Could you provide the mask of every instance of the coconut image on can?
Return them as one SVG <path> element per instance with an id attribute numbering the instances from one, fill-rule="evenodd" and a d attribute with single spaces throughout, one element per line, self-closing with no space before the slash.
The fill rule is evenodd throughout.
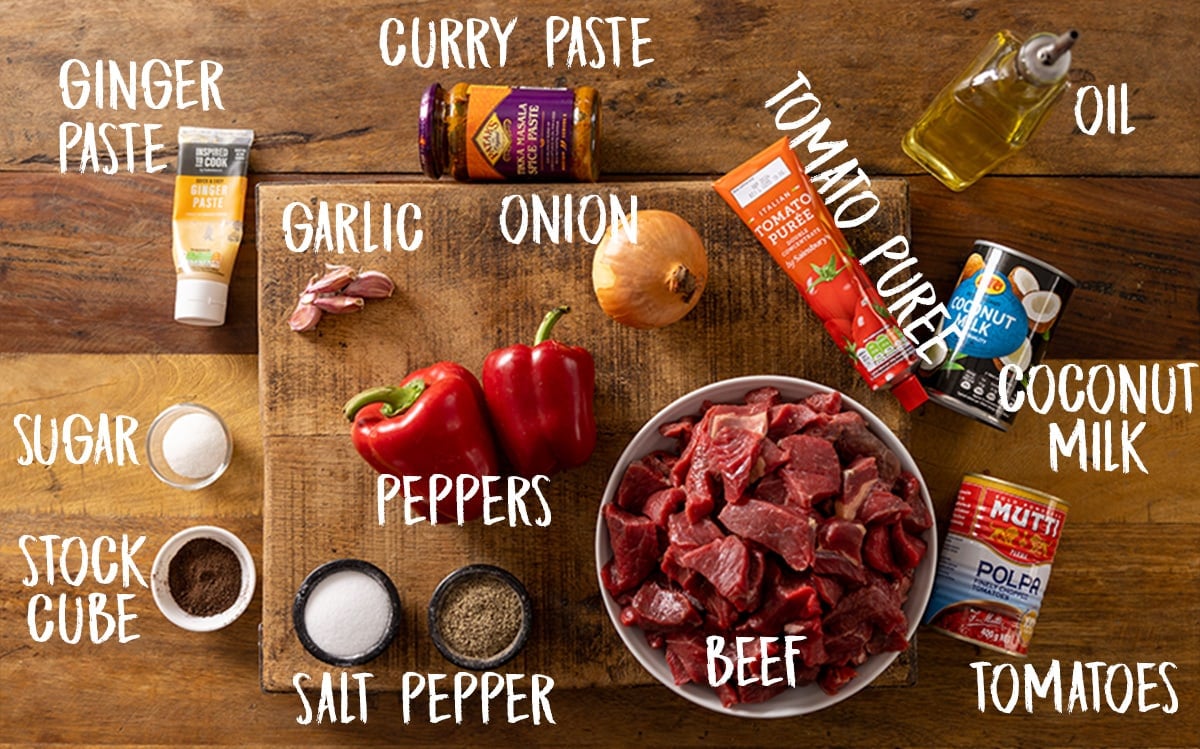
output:
<path id="1" fill-rule="evenodd" d="M 1003 407 L 1000 395 L 1000 376 L 1007 365 L 1019 374 L 1010 380 L 1023 389 L 1024 373 L 1043 360 L 1051 335 L 1077 282 L 1062 271 L 1027 254 L 990 241 L 977 240 L 947 305 L 948 314 L 941 327 L 950 332 L 927 348 L 922 373 L 931 400 L 1006 432 L 1016 415 Z"/>

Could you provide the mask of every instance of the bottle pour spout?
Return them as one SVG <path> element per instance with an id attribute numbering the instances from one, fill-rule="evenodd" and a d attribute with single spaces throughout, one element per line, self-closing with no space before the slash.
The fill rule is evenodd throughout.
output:
<path id="1" fill-rule="evenodd" d="M 1069 70 L 1071 58 L 1071 49 L 1079 35 L 1077 31 L 1071 30 L 1061 35 L 1043 32 L 1030 37 L 1020 48 L 1017 62 L 1018 70 L 1022 77 L 1036 85 L 1043 86 L 1054 85 L 1065 79 Z"/>
<path id="2" fill-rule="evenodd" d="M 1070 50 L 1073 45 L 1078 38 L 1079 34 L 1077 30 L 1073 29 L 1055 38 L 1052 44 L 1048 45 L 1040 50 L 1038 54 L 1039 61 L 1046 65 L 1052 65 L 1058 60 L 1061 55 Z"/>

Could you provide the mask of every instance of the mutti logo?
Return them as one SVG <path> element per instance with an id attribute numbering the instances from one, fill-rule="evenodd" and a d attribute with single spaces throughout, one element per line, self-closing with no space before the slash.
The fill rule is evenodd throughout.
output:
<path id="1" fill-rule="evenodd" d="M 1055 540 L 1060 535 L 1063 519 L 1061 513 L 1049 511 L 1042 505 L 1024 502 L 1014 497 L 994 498 L 989 514 L 990 519 L 999 521 Z"/>
<path id="2" fill-rule="evenodd" d="M 1006 290 L 1007 285 L 1002 275 L 992 274 L 987 278 L 987 284 L 986 293 L 990 295 L 997 295 L 1001 294 Z M 975 282 L 977 287 L 984 283 L 985 274 L 981 272 L 976 278 Z"/>

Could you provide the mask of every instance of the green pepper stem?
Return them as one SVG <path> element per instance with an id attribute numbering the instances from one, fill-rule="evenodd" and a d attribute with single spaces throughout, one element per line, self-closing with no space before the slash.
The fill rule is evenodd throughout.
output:
<path id="1" fill-rule="evenodd" d="M 384 386 L 372 388 L 361 392 L 349 400 L 344 407 L 343 412 L 348 420 L 353 421 L 359 410 L 372 403 L 383 403 L 380 412 L 386 419 L 401 414 L 414 404 L 417 399 L 426 388 L 426 382 L 421 378 L 417 378 L 403 387 L 391 386 Z"/>
<path id="2" fill-rule="evenodd" d="M 570 311 L 570 306 L 558 306 L 547 313 L 539 327 L 535 336 L 534 345 L 538 345 L 549 339 L 550 333 L 552 329 L 561 317 Z"/>

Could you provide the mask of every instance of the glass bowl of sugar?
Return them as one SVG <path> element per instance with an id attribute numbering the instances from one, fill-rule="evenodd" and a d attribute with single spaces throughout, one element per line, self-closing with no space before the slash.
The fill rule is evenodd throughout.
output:
<path id="1" fill-rule="evenodd" d="M 180 403 L 163 410 L 152 422 L 147 432 L 146 447 L 147 461 L 153 473 L 166 484 L 180 489 L 195 490 L 211 485 L 224 473 L 232 458 L 233 443 L 228 429 L 223 420 L 211 409 L 196 403 Z"/>

